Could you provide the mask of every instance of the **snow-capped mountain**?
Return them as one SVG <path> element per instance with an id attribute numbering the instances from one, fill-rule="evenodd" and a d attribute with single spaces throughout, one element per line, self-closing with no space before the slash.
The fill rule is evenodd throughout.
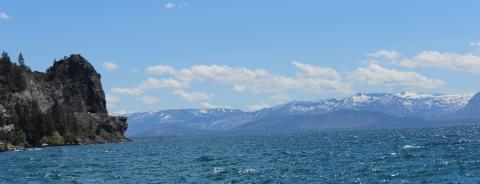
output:
<path id="1" fill-rule="evenodd" d="M 417 117 L 429 120 L 435 120 L 440 119 L 461 109 L 465 106 L 475 93 L 454 94 L 454 95 L 402 92 L 400 93 L 375 93 L 371 94 L 361 93 L 344 98 L 333 98 L 313 102 L 297 101 L 253 112 L 246 112 L 239 110 L 219 108 L 215 109 L 180 109 L 138 113 L 127 113 L 123 115 L 128 117 L 129 127 L 126 134 L 130 136 L 142 134 L 146 132 L 161 132 L 168 135 L 176 132 L 161 131 L 162 128 L 169 128 L 170 131 L 189 130 L 188 132 L 197 131 L 222 131 L 229 130 L 249 122 L 255 121 L 266 118 L 296 115 L 320 115 L 333 112 L 345 110 L 362 111 L 373 111 L 396 117 Z"/>
<path id="2" fill-rule="evenodd" d="M 341 110 L 361 110 L 381 112 L 390 115 L 402 117 L 420 117 L 428 120 L 439 119 L 460 109 L 465 106 L 475 93 L 467 93 L 451 95 L 439 94 L 414 93 L 410 92 L 402 92 L 400 93 L 377 93 L 369 94 L 361 93 L 345 98 L 335 98 L 323 100 L 315 102 L 308 102 L 296 101 L 286 104 L 258 111 L 258 115 L 264 117 L 269 117 L 281 115 L 292 115 L 315 114 L 319 114 Z"/>
<path id="3" fill-rule="evenodd" d="M 124 114 L 122 115 L 128 117 L 129 127 L 127 133 L 129 135 L 136 135 L 148 130 L 156 129 L 160 127 L 173 126 L 201 130 L 226 130 L 237 126 L 245 121 L 249 121 L 250 114 L 239 110 L 220 108 L 214 109 L 183 109 L 165 110 L 153 112 L 134 113 Z"/>

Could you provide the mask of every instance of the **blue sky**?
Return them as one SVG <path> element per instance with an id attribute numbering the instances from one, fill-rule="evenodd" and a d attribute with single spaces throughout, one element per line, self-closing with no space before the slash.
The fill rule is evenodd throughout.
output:
<path id="1" fill-rule="evenodd" d="M 338 97 L 360 92 L 393 92 L 404 91 L 448 93 L 480 92 L 480 21 L 479 1 L 458 1 L 414 0 L 392 1 L 375 0 L 353 1 L 255 1 L 251 0 L 233 1 L 190 0 L 180 1 L 145 0 L 141 1 L 123 0 L 92 0 L 78 1 L 48 0 L 40 1 L 0 0 L 0 49 L 8 51 L 13 57 L 22 51 L 28 64 L 35 70 L 43 71 L 56 59 L 74 53 L 80 53 L 92 63 L 102 75 L 102 81 L 108 97 L 110 111 L 141 111 L 178 108 L 206 108 L 219 106 L 249 110 L 280 104 L 293 100 L 314 100 L 331 97 Z"/>

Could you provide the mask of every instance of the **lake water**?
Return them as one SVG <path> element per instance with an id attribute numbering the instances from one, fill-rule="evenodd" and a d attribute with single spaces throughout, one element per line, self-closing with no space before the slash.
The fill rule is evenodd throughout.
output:
<path id="1" fill-rule="evenodd" d="M 329 132 L 312 134 L 256 136 L 185 138 L 162 138 L 137 140 L 131 143 L 120 144 L 92 145 L 31 149 L 24 151 L 0 153 L 0 183 L 180 183 L 352 183 L 363 183 L 382 182 L 389 183 L 414 182 L 443 183 L 449 181 L 456 181 L 462 183 L 472 183 L 480 181 L 480 127 L 469 126 L 467 127 L 455 127 L 389 130 Z"/>

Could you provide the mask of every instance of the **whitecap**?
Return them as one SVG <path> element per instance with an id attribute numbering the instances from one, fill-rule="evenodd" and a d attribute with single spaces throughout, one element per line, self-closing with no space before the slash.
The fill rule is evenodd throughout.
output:
<path id="1" fill-rule="evenodd" d="M 53 173 L 49 172 L 45 174 L 44 177 L 46 179 L 52 177 Z"/>
<path id="2" fill-rule="evenodd" d="M 406 145 L 402 148 L 405 149 L 415 149 L 422 148 L 420 146 L 408 145 Z"/>
<path id="3" fill-rule="evenodd" d="M 469 142 L 468 141 L 468 140 L 463 138 L 457 141 L 457 143 L 460 143 L 458 144 L 463 143 Z"/>
<path id="4" fill-rule="evenodd" d="M 256 172 L 256 170 L 252 168 L 249 168 L 245 169 L 241 169 L 237 172 L 240 174 L 255 174 Z"/>
<path id="5" fill-rule="evenodd" d="M 214 175 L 221 174 L 223 172 L 225 172 L 225 169 L 221 167 L 214 167 L 213 169 L 213 173 Z"/>

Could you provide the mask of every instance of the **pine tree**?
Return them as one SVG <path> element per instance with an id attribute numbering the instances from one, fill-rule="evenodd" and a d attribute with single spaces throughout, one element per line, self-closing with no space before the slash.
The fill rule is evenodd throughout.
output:
<path id="1" fill-rule="evenodd" d="M 27 66 L 25 64 L 25 61 L 22 53 L 20 52 L 19 56 L 18 57 L 18 62 L 21 67 Z"/>
<path id="2" fill-rule="evenodd" d="M 0 60 L 0 64 L 1 70 L 0 72 L 5 74 L 9 72 L 11 68 L 12 63 L 11 62 L 9 55 L 4 51 L 3 50 Z"/>
<path id="3" fill-rule="evenodd" d="M 3 51 L 1 57 L 2 61 L 6 60 L 8 57 L 8 61 L 10 59 L 7 52 Z"/>
<path id="4" fill-rule="evenodd" d="M 24 73 L 23 72 L 20 67 L 16 64 L 11 62 L 11 60 L 7 53 L 4 51 L 1 56 L 0 61 L 0 73 L 2 77 L 0 80 L 6 87 L 7 88 L 3 90 L 10 90 L 14 92 L 18 92 L 24 89 L 25 89 L 26 83 L 25 79 L 22 73 Z"/>
<path id="5" fill-rule="evenodd" d="M 25 61 L 24 57 L 23 59 L 23 55 L 20 51 L 20 54 L 18 56 L 18 64 L 21 66 L 19 67 L 26 68 Z"/>
<path id="6" fill-rule="evenodd" d="M 22 53 L 20 52 L 19 56 L 18 57 L 18 61 L 20 68 L 24 71 L 31 71 L 31 69 L 25 64 L 25 60 Z"/>

